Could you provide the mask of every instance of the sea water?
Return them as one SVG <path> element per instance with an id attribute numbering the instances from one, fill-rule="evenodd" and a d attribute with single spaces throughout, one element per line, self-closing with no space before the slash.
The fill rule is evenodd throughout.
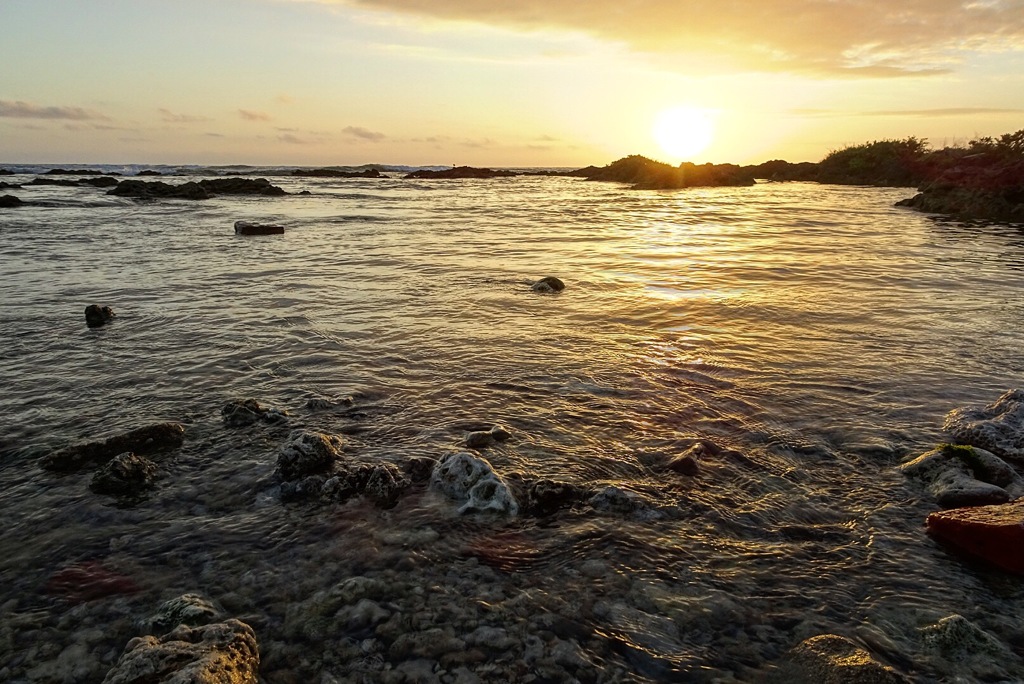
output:
<path id="1" fill-rule="evenodd" d="M 292 196 L 143 201 L 108 196 L 101 189 L 41 186 L 9 191 L 39 205 L 0 212 L 0 676 L 17 681 L 98 681 L 164 600 L 197 591 L 257 630 L 266 681 L 514 681 L 758 681 L 800 640 L 829 632 L 854 638 L 883 660 L 922 680 L 1022 679 L 1024 590 L 1018 582 L 952 555 L 925 535 L 923 519 L 936 505 L 896 470 L 899 463 L 942 442 L 941 419 L 953 407 L 988 403 L 1024 378 L 1024 233 L 1012 226 L 963 226 L 892 206 L 913 190 L 793 184 L 654 192 L 569 178 L 520 177 L 485 180 L 406 180 L 392 173 L 381 179 L 271 178 Z M 544 519 L 459 517 L 454 505 L 421 485 L 385 511 L 360 499 L 328 506 L 281 503 L 274 474 L 277 451 L 292 428 L 343 434 L 346 459 L 397 462 L 460 450 L 467 431 L 495 424 L 514 436 L 481 452 L 501 475 L 630 490 L 647 503 L 642 516 L 579 506 Z M 53 450 L 168 419 L 186 424 L 186 445 L 158 459 L 160 477 L 146 501 L 128 506 L 89 491 L 90 471 L 60 476 L 40 469 L 37 459 Z M 981 666 L 930 650 L 920 631 L 956 613 L 998 638 L 1008 655 Z M 219 411 L 231 399 L 250 397 L 290 413 L 287 424 L 226 428 Z M 693 478 L 662 467 L 696 438 L 710 440 L 732 456 L 702 459 Z M 103 573 L 110 591 L 84 596 L 58 583 L 71 567 Z M 284 236 L 242 237 L 231 230 L 236 219 L 285 225 Z M 118 315 L 107 327 L 87 329 L 82 311 L 90 303 L 111 306 Z M 551 274 L 567 283 L 561 294 L 536 294 L 529 283 Z M 337 401 L 337 409 L 308 409 L 311 397 Z"/>

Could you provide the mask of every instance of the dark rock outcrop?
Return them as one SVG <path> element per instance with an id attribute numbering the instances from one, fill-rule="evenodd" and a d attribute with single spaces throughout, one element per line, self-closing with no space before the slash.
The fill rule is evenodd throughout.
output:
<path id="1" fill-rule="evenodd" d="M 234 230 L 236 234 L 243 235 L 277 235 L 284 234 L 285 230 L 283 226 L 271 224 L 262 224 L 245 221 L 236 221 L 234 224 Z"/>
<path id="2" fill-rule="evenodd" d="M 14 175 L 14 172 L 10 170 L 0 168 L 0 175 Z"/>
<path id="3" fill-rule="evenodd" d="M 547 276 L 538 280 L 531 285 L 531 289 L 536 292 L 545 293 L 553 293 L 560 292 L 565 289 L 565 285 L 563 281 L 556 277 L 551 276 Z"/>
<path id="4" fill-rule="evenodd" d="M 1012 467 L 994 454 L 979 448 L 962 445 L 944 444 L 900 466 L 900 470 L 907 476 L 922 482 L 938 504 L 944 508 L 953 508 L 1004 503 L 1024 492 L 1024 483 Z"/>
<path id="5" fill-rule="evenodd" d="M 43 468 L 54 471 L 70 472 L 87 465 L 104 463 L 125 452 L 147 455 L 166 451 L 180 447 L 184 440 L 184 427 L 178 423 L 168 422 L 147 426 L 104 440 L 77 445 L 54 452 L 43 457 L 41 463 Z"/>
<path id="6" fill-rule="evenodd" d="M 107 194 L 141 198 L 207 199 L 217 194 L 234 194 L 276 196 L 288 194 L 282 188 L 272 185 L 266 178 L 250 179 L 233 177 L 228 178 L 204 179 L 198 182 L 189 182 L 178 185 L 169 184 L 162 181 L 145 181 L 130 179 L 121 182 Z"/>
<path id="7" fill-rule="evenodd" d="M 493 513 L 513 516 L 518 513 L 519 505 L 507 483 L 499 476 L 488 461 L 468 452 L 449 453 L 439 460 L 432 473 L 431 483 L 433 487 L 460 504 L 459 514 L 476 513 Z"/>
<path id="8" fill-rule="evenodd" d="M 122 655 L 103 680 L 103 684 L 216 684 L 256 684 L 258 680 L 259 652 L 255 634 L 251 627 L 235 619 L 231 619 L 224 622 L 194 627 L 183 625 L 160 637 L 152 636 L 137 637 L 129 641 Z"/>
<path id="9" fill-rule="evenodd" d="M 165 633 L 181 625 L 194 627 L 213 623 L 223 618 L 223 611 L 207 598 L 201 595 L 193 593 L 188 593 L 165 602 L 158 608 L 157 613 L 148 620 L 150 627 L 158 633 Z"/>
<path id="10" fill-rule="evenodd" d="M 510 177 L 518 175 L 514 172 L 506 170 L 496 170 L 488 168 L 480 168 L 465 166 L 442 170 L 434 170 L 422 169 L 406 174 L 405 179 L 487 179 L 501 177 Z"/>
<path id="11" fill-rule="evenodd" d="M 635 189 L 677 189 L 701 186 L 746 186 L 755 184 L 753 175 L 742 167 L 730 164 L 710 164 L 696 165 L 689 162 L 685 162 L 676 167 L 649 159 L 639 155 L 631 155 L 600 168 L 591 166 L 571 172 L 567 175 L 585 178 L 589 180 L 617 182 L 630 184 Z"/>
<path id="12" fill-rule="evenodd" d="M 926 524 L 929 532 L 937 539 L 961 551 L 1011 573 L 1024 574 L 1024 499 L 1007 504 L 953 509 L 933 513 L 928 516 Z"/>
<path id="13" fill-rule="evenodd" d="M 103 326 L 115 317 L 114 311 L 108 306 L 101 306 L 93 304 L 85 307 L 85 319 L 88 327 L 90 328 Z"/>
<path id="14" fill-rule="evenodd" d="M 339 457 L 342 446 L 342 440 L 340 436 L 308 431 L 294 431 L 289 435 L 288 442 L 280 448 L 277 463 L 277 474 L 284 480 L 294 480 L 308 475 L 328 472 Z"/>
<path id="15" fill-rule="evenodd" d="M 379 170 L 372 168 L 356 172 L 325 168 L 319 169 L 296 169 L 292 171 L 292 176 L 303 177 L 345 178 L 381 178 L 382 176 Z"/>
<path id="16" fill-rule="evenodd" d="M 73 180 L 57 178 L 37 177 L 27 183 L 27 185 L 36 186 L 53 186 L 76 187 L 84 186 L 99 187 L 113 187 L 118 185 L 119 181 L 115 178 L 108 176 L 98 176 Z"/>
<path id="17" fill-rule="evenodd" d="M 211 194 L 216 194 L 282 196 L 288 194 L 285 190 L 272 184 L 265 178 L 250 179 L 244 178 L 218 178 L 214 179 L 203 179 L 199 184 Z"/>
<path id="18" fill-rule="evenodd" d="M 286 411 L 278 409 L 263 407 L 256 399 L 237 399 L 229 402 L 222 408 L 221 413 L 224 424 L 229 427 L 244 427 L 260 421 L 271 423 L 280 422 L 287 419 L 288 415 Z"/>
<path id="19" fill-rule="evenodd" d="M 4 195 L 0 197 L 0 208 L 12 208 L 24 206 L 26 203 L 16 196 L 10 195 Z"/>
<path id="20" fill-rule="evenodd" d="M 123 498 L 136 498 L 142 495 L 145 490 L 152 487 L 157 473 L 157 465 L 150 460 L 132 453 L 127 452 L 118 455 L 101 466 L 94 474 L 90 484 L 90 489 L 95 493 Z"/>
<path id="21" fill-rule="evenodd" d="M 23 187 L 21 184 L 13 183 L 8 183 L 4 181 L 0 181 L 0 189 L 19 189 Z"/>
<path id="22" fill-rule="evenodd" d="M 153 177 L 157 177 L 165 175 L 158 171 L 146 169 L 148 170 L 144 170 L 140 171 L 135 175 L 144 177 L 146 176 Z"/>
<path id="23" fill-rule="evenodd" d="M 562 509 L 567 509 L 586 500 L 592 493 L 584 488 L 570 483 L 555 481 L 547 479 L 540 479 L 529 484 L 523 512 L 529 515 L 542 517 L 551 515 Z"/>
<path id="24" fill-rule="evenodd" d="M 44 175 L 78 175 L 85 176 L 89 175 L 96 176 L 106 175 L 111 176 L 121 175 L 114 172 L 106 172 L 94 169 L 71 169 L 55 168 L 46 171 Z"/>

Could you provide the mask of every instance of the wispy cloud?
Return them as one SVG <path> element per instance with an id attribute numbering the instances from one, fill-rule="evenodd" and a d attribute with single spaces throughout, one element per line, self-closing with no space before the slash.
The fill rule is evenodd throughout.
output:
<path id="1" fill-rule="evenodd" d="M 79 107 L 59 106 L 42 106 L 22 101 L 14 101 L 0 100 L 0 118 L 18 118 L 64 120 L 82 121 L 93 120 L 110 120 L 108 117 L 97 112 Z"/>
<path id="2" fill-rule="evenodd" d="M 161 108 L 157 110 L 160 113 L 162 121 L 169 123 L 194 123 L 211 121 L 209 117 L 176 113 L 165 108 Z"/>
<path id="3" fill-rule="evenodd" d="M 621 0 L 520 0 L 516 2 L 482 2 L 478 0 L 318 0 L 386 11 L 397 11 L 429 18 L 530 30 L 554 29 L 582 32 L 645 52 L 691 56 L 711 54 L 727 57 L 736 67 L 764 71 L 791 71 L 858 77 L 928 76 L 954 70 L 966 52 L 1024 51 L 1024 11 L 1019 0 L 991 0 L 979 3 L 959 0 L 835 0 L 732 0 L 726 4 L 715 0 L 634 0 L 625 6 Z M 701 61 L 690 59 L 677 62 L 691 72 L 699 68 Z"/>
<path id="4" fill-rule="evenodd" d="M 348 126 L 341 130 L 344 135 L 351 137 L 372 142 L 379 142 L 387 138 L 385 134 L 367 129 L 367 128 L 356 126 Z"/>
<path id="5" fill-rule="evenodd" d="M 244 120 L 251 121 L 269 121 L 273 118 L 268 114 L 264 112 L 241 109 L 237 110 L 239 116 Z"/>
<path id="6" fill-rule="evenodd" d="M 307 145 L 317 143 L 314 140 L 298 136 L 293 133 L 283 133 L 277 137 L 279 141 L 289 144 L 298 145 Z"/>
<path id="7" fill-rule="evenodd" d="M 924 118 L 970 116 L 1017 114 L 1024 112 L 1024 110 L 1018 109 L 965 107 L 961 108 L 944 108 L 909 110 L 880 110 L 863 113 L 868 116 L 891 117 L 907 117 Z"/>

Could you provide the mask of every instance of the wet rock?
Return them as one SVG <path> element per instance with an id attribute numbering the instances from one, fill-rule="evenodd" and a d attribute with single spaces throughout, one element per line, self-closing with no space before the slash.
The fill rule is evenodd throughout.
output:
<path id="1" fill-rule="evenodd" d="M 574 484 L 546 479 L 540 479 L 528 485 L 525 511 L 528 515 L 545 516 L 551 515 L 561 509 L 570 508 L 574 505 L 586 499 L 589 494 L 587 490 Z"/>
<path id="2" fill-rule="evenodd" d="M 1016 389 L 1006 392 L 993 403 L 983 408 L 962 408 L 954 410 L 947 415 L 942 429 L 952 436 L 957 443 L 971 445 L 991 452 L 1003 458 L 1024 461 L 1024 390 Z"/>
<path id="3" fill-rule="evenodd" d="M 285 230 L 283 226 L 272 224 L 262 224 L 239 220 L 234 223 L 234 230 L 236 234 L 243 235 L 271 235 L 284 234 Z"/>
<path id="4" fill-rule="evenodd" d="M 0 198 L 0 208 L 11 208 L 20 207 L 26 204 L 21 199 L 13 195 L 2 195 Z"/>
<path id="5" fill-rule="evenodd" d="M 280 489 L 280 498 L 282 502 L 289 503 L 306 501 L 329 502 L 343 502 L 355 494 L 351 489 L 342 486 L 338 478 L 329 478 L 324 475 L 312 475 L 298 479 L 282 482 Z"/>
<path id="6" fill-rule="evenodd" d="M 117 174 L 95 169 L 72 169 L 54 168 L 45 172 L 44 175 L 69 175 L 90 176 L 113 175 L 119 175 Z"/>
<path id="7" fill-rule="evenodd" d="M 296 169 L 292 171 L 292 176 L 303 177 L 349 178 L 379 178 L 383 177 L 379 170 L 374 168 L 366 169 L 362 171 L 355 172 L 326 168 L 320 168 L 316 169 Z"/>
<path id="8" fill-rule="evenodd" d="M 152 487 L 158 471 L 156 464 L 146 458 L 127 452 L 116 456 L 99 468 L 94 474 L 89 486 L 92 491 L 99 494 L 130 498 L 138 497 L 147 489 Z"/>
<path id="9" fill-rule="evenodd" d="M 107 193 L 111 195 L 147 199 L 164 198 L 198 200 L 209 199 L 211 195 L 203 186 L 195 182 L 189 182 L 178 185 L 169 184 L 162 181 L 147 181 L 128 179 L 121 182 Z"/>
<path id="10" fill-rule="evenodd" d="M 952 614 L 921 630 L 922 639 L 926 648 L 947 660 L 959 662 L 978 655 L 988 658 L 1007 658 L 1010 654 L 1008 647 L 996 638 L 959 614 Z"/>
<path id="11" fill-rule="evenodd" d="M 155 170 L 147 169 L 139 171 L 136 175 L 142 177 L 148 176 L 153 177 L 157 177 L 162 176 L 165 174 Z"/>
<path id="12" fill-rule="evenodd" d="M 262 406 L 254 399 L 237 399 L 231 401 L 222 408 L 221 414 L 225 425 L 229 427 L 244 427 L 260 421 L 273 423 L 286 420 L 288 415 L 286 411 Z"/>
<path id="13" fill-rule="evenodd" d="M 324 397 L 312 397 L 307 400 L 305 406 L 308 410 L 315 411 L 327 410 L 337 408 L 352 406 L 354 402 L 353 396 L 347 396 L 339 399 Z"/>
<path id="14" fill-rule="evenodd" d="M 162 634 L 180 625 L 184 625 L 193 627 L 213 623 L 223 618 L 223 612 L 208 599 L 198 594 L 188 593 L 179 597 L 166 601 L 159 607 L 157 613 L 150 618 L 148 622 L 152 629 L 158 633 Z"/>
<path id="15" fill-rule="evenodd" d="M 413 483 L 422 483 L 427 481 L 431 478 L 433 471 L 437 464 L 437 460 L 427 457 L 411 457 L 404 462 L 402 467 L 405 474 L 410 478 Z"/>
<path id="16" fill-rule="evenodd" d="M 836 635 L 827 634 L 813 637 L 802 642 L 791 650 L 770 681 L 778 684 L 796 682 L 813 682 L 817 684 L 908 684 L 911 680 L 890 667 L 878 661 L 866 650 L 848 638 Z"/>
<path id="17" fill-rule="evenodd" d="M 198 183 L 211 194 L 237 194 L 252 195 L 281 196 L 289 194 L 281 188 L 273 185 L 265 178 L 250 179 L 233 177 L 229 178 L 205 179 Z"/>
<path id="18" fill-rule="evenodd" d="M 97 327 L 104 325 L 112 319 L 115 315 L 114 311 L 108 306 L 101 306 L 94 304 L 85 307 L 85 317 L 88 328 Z"/>
<path id="19" fill-rule="evenodd" d="M 535 292 L 546 293 L 550 293 L 561 292 L 565 287 L 565 283 L 558 278 L 551 276 L 547 276 L 535 282 L 531 285 L 531 289 Z"/>
<path id="20" fill-rule="evenodd" d="M 963 508 L 934 512 L 928 516 L 926 523 L 929 532 L 937 539 L 959 550 L 1012 573 L 1024 574 L 1024 498 L 1008 504 Z"/>
<path id="21" fill-rule="evenodd" d="M 489 512 L 510 515 L 516 515 L 518 511 L 518 504 L 508 486 L 485 459 L 473 455 L 467 452 L 456 452 L 445 455 L 434 468 L 431 479 L 431 484 L 450 498 L 462 503 L 458 510 L 460 514 Z"/>
<path id="22" fill-rule="evenodd" d="M 945 508 L 953 508 L 1004 503 L 1012 498 L 1007 486 L 1012 489 L 1014 496 L 1019 495 L 1024 484 L 1012 467 L 992 453 L 976 447 L 944 444 L 900 466 L 900 470 L 908 477 L 923 482 L 938 504 Z"/>
<path id="23" fill-rule="evenodd" d="M 663 517 L 650 501 L 637 492 L 615 486 L 607 486 L 592 495 L 588 501 L 589 504 L 596 512 L 624 516 L 644 520 L 657 519 Z"/>
<path id="24" fill-rule="evenodd" d="M 390 508 L 394 506 L 401 495 L 410 485 L 411 481 L 393 464 L 379 463 L 372 466 L 365 485 L 362 489 L 362 493 L 376 505 L 382 508 Z"/>
<path id="25" fill-rule="evenodd" d="M 42 467 L 49 470 L 65 472 L 76 470 L 85 465 L 105 462 L 124 452 L 132 452 L 138 455 L 149 455 L 180 447 L 184 440 L 184 428 L 181 424 L 169 422 L 156 424 L 144 427 L 100 441 L 73 446 L 47 455 L 42 460 Z"/>
<path id="26" fill-rule="evenodd" d="M 132 639 L 116 664 L 103 680 L 105 684 L 256 684 L 259 664 L 259 653 L 255 634 L 250 626 L 232 618 L 224 622 L 196 627 L 182 625 L 162 637 L 148 636 Z"/>
<path id="27" fill-rule="evenodd" d="M 484 179 L 500 177 L 509 177 L 517 175 L 514 171 L 498 170 L 465 166 L 439 170 L 421 169 L 408 174 L 403 178 L 410 179 Z"/>
<path id="28" fill-rule="evenodd" d="M 277 471 L 282 480 L 294 480 L 304 476 L 327 472 L 338 458 L 342 443 L 340 436 L 308 431 L 294 431 L 289 435 L 287 443 L 280 448 L 277 463 Z"/>
<path id="29" fill-rule="evenodd" d="M 698 474 L 700 461 L 706 457 L 715 455 L 719 450 L 715 446 L 703 441 L 698 441 L 693 444 L 682 453 L 673 458 L 667 465 L 668 469 L 680 474 L 692 477 Z"/>
<path id="30" fill-rule="evenodd" d="M 484 430 L 472 431 L 466 434 L 465 441 L 465 447 L 473 449 L 481 449 L 489 447 L 498 442 L 505 441 L 511 438 L 512 434 L 509 430 L 500 425 L 494 425 L 490 430 Z"/>
<path id="31" fill-rule="evenodd" d="M 390 647 L 389 655 L 394 660 L 403 660 L 414 657 L 438 659 L 448 653 L 464 650 L 466 643 L 446 630 L 438 627 L 416 632 L 410 632 L 398 636 Z"/>

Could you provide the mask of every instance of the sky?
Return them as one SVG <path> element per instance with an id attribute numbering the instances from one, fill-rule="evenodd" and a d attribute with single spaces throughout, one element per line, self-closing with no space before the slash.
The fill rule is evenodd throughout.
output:
<path id="1" fill-rule="evenodd" d="M 1024 129 L 1024 0 L 192 0 L 0 0 L 0 163 L 272 164 L 318 166 L 367 164 L 579 167 L 639 153 L 662 161 L 756 163 L 774 158 L 815 162 L 834 149 L 873 140 L 917 136 L 938 147 Z M 675 147 L 655 137 L 655 121 L 683 108 Z M 692 128 L 701 128 L 705 139 L 694 141 Z"/>

